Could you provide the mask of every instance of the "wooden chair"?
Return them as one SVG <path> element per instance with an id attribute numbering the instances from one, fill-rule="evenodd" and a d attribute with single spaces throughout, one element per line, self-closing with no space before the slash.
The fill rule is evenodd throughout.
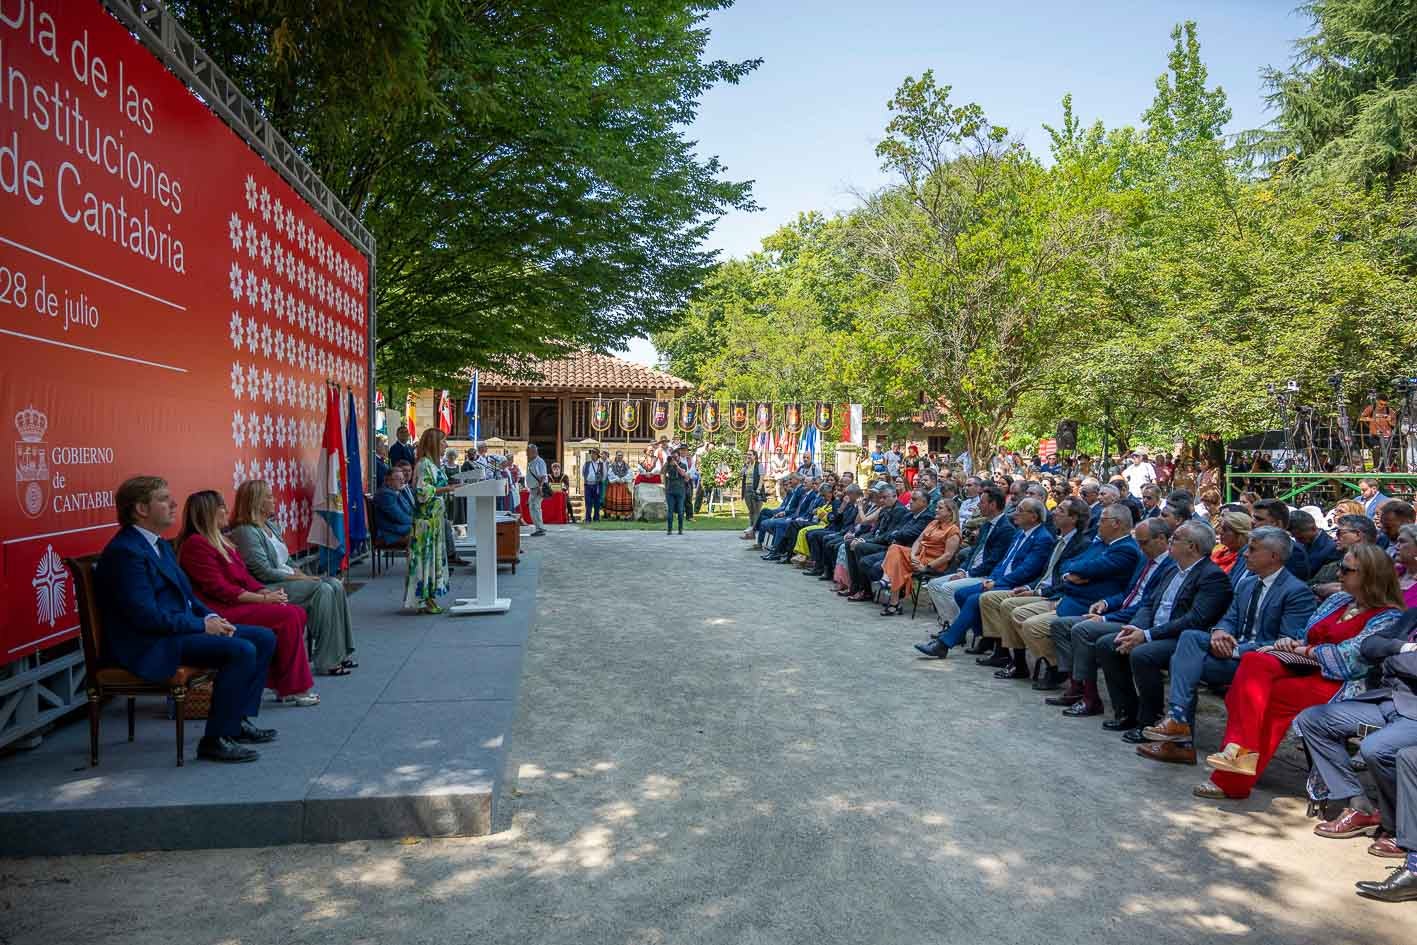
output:
<path id="1" fill-rule="evenodd" d="M 407 554 L 409 537 L 393 543 L 378 540 L 377 513 L 374 494 L 366 494 L 365 503 L 366 521 L 370 544 L 371 575 L 377 577 L 380 572 L 380 559 L 382 555 L 386 561 L 389 556 L 400 553 Z"/>
<path id="2" fill-rule="evenodd" d="M 103 636 L 102 616 L 98 603 L 94 576 L 98 554 L 64 559 L 74 579 L 85 663 L 90 733 L 90 767 L 97 766 L 102 701 L 110 695 L 127 696 L 128 742 L 135 741 L 136 695 L 161 695 L 170 697 L 175 704 L 176 766 L 184 766 L 184 705 L 189 688 L 194 684 L 212 678 L 214 671 L 181 665 L 171 678 L 162 682 L 149 682 L 119 667 L 103 667 L 100 661 Z"/>

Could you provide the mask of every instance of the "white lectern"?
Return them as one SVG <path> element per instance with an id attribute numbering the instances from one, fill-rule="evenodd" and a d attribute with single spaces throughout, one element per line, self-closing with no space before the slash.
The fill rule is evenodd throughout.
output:
<path id="1" fill-rule="evenodd" d="M 500 477 L 479 481 L 468 481 L 458 487 L 453 494 L 471 501 L 476 550 L 476 579 L 477 597 L 472 599 L 456 599 L 448 612 L 452 615 L 462 615 L 505 612 L 510 609 L 511 599 L 497 597 L 497 577 L 495 507 L 496 499 L 506 494 L 508 484 L 506 479 Z"/>

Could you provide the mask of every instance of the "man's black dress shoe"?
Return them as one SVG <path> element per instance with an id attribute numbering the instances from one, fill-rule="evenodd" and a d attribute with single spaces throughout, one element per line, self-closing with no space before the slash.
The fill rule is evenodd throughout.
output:
<path id="1" fill-rule="evenodd" d="M 768 561 L 772 561 L 779 560 L 779 556 L 776 552 L 761 555 L 761 560 Z"/>
<path id="2" fill-rule="evenodd" d="M 995 648 L 996 638 L 982 637 L 977 638 L 964 652 L 971 655 L 979 655 L 992 652 Z"/>
<path id="3" fill-rule="evenodd" d="M 253 762 L 260 757 L 257 751 L 241 746 L 231 739 L 222 737 L 203 737 L 199 742 L 196 753 L 199 759 L 230 763 Z"/>
<path id="4" fill-rule="evenodd" d="M 244 718 L 241 723 L 241 730 L 237 735 L 232 737 L 233 741 L 247 744 L 271 742 L 277 738 L 277 729 L 265 729 L 256 727 L 248 718 Z"/>
<path id="5" fill-rule="evenodd" d="M 920 643 L 914 644 L 914 648 L 924 656 L 937 659 L 946 659 L 950 648 L 937 640 L 932 640 L 927 643 Z"/>
<path id="6" fill-rule="evenodd" d="M 976 659 L 976 665 L 999 668 L 1011 666 L 1013 662 L 1013 658 L 1011 653 L 1007 649 L 1000 647 L 989 656 Z"/>
<path id="7" fill-rule="evenodd" d="M 820 577 L 824 573 L 818 569 L 813 568 L 805 570 L 802 572 L 805 576 L 814 577 Z"/>
<path id="8" fill-rule="evenodd" d="M 1138 723 L 1136 719 L 1128 718 L 1114 718 L 1102 722 L 1102 728 L 1107 731 L 1122 732 L 1138 728 Z"/>
<path id="9" fill-rule="evenodd" d="M 1386 880 L 1380 882 L 1362 881 L 1355 883 L 1359 896 L 1385 902 L 1400 902 L 1417 900 L 1417 873 L 1404 867 L 1395 869 Z"/>
<path id="10" fill-rule="evenodd" d="M 1050 667 L 1045 674 L 1033 683 L 1031 688 L 1036 691 L 1051 691 L 1059 689 L 1068 678 L 1067 674 Z"/>
<path id="11" fill-rule="evenodd" d="M 1102 714 L 1104 710 L 1100 705 L 1089 706 L 1085 700 L 1079 700 L 1079 701 L 1061 711 L 1063 715 L 1069 717 L 1089 717 Z"/>
<path id="12" fill-rule="evenodd" d="M 1008 680 L 1028 679 L 1031 674 L 1027 668 L 1021 668 L 1016 665 L 1010 665 L 1002 669 L 997 670 L 994 674 L 994 678 Z"/>
<path id="13" fill-rule="evenodd" d="M 1143 733 L 1143 727 L 1139 727 L 1125 731 L 1121 737 L 1125 742 L 1133 744 L 1144 744 L 1148 741 Z"/>
<path id="14" fill-rule="evenodd" d="M 1081 693 L 1075 693 L 1067 691 L 1057 696 L 1050 696 L 1045 698 L 1045 704 L 1051 706 L 1066 707 L 1082 701 L 1083 697 Z"/>

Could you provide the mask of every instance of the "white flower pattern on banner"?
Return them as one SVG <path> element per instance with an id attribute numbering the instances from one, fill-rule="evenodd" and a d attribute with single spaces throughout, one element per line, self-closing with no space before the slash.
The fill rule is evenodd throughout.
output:
<path id="1" fill-rule="evenodd" d="M 242 413 L 237 411 L 233 414 L 232 427 L 232 437 L 235 444 L 238 449 L 244 446 L 246 438 L 246 427 Z"/>
<path id="2" fill-rule="evenodd" d="M 274 435 L 274 426 L 271 414 L 268 413 L 263 416 L 261 427 L 261 436 L 263 444 L 267 447 L 272 446 Z M 268 458 L 267 462 L 268 470 L 270 461 Z"/>
<path id="3" fill-rule="evenodd" d="M 259 395 L 259 369 L 254 362 L 247 367 L 247 380 L 246 382 L 247 394 L 250 399 L 255 400 Z"/>
<path id="4" fill-rule="evenodd" d="M 263 232 L 260 237 L 260 256 L 263 266 L 268 267 L 271 265 L 271 241 L 268 234 Z"/>
<path id="5" fill-rule="evenodd" d="M 246 245 L 249 259 L 255 260 L 258 252 L 257 233 L 254 223 L 248 221 L 246 225 L 245 234 Z"/>
<path id="6" fill-rule="evenodd" d="M 261 187 L 259 197 L 260 209 L 263 220 L 269 223 L 271 210 L 271 200 L 269 191 L 265 187 Z"/>
<path id="7" fill-rule="evenodd" d="M 263 356 L 270 358 L 272 338 L 272 333 L 269 324 L 263 324 L 261 328 L 261 335 L 260 342 Z"/>
<path id="8" fill-rule="evenodd" d="M 230 383 L 234 399 L 238 400 L 242 397 L 245 387 L 245 383 L 242 365 L 238 362 L 233 362 L 230 374 Z"/>
<path id="9" fill-rule="evenodd" d="M 233 262 L 230 271 L 230 288 L 234 300 L 239 301 L 242 294 L 242 270 L 237 262 Z"/>
<path id="10" fill-rule="evenodd" d="M 257 192 L 257 186 L 252 175 L 247 175 L 245 182 L 245 196 L 248 209 L 252 211 L 256 210 Z"/>
<path id="11" fill-rule="evenodd" d="M 243 337 L 243 324 L 239 312 L 233 311 L 229 329 L 230 336 L 234 349 L 239 351 L 242 345 Z"/>
<path id="12" fill-rule="evenodd" d="M 230 218 L 228 228 L 228 235 L 233 250 L 239 253 L 242 246 L 242 224 L 239 216 L 234 210 Z"/>
<path id="13" fill-rule="evenodd" d="M 233 491 L 239 488 L 246 480 L 246 471 L 244 463 L 239 459 L 235 461 L 233 472 Z"/>
<path id="14" fill-rule="evenodd" d="M 268 368 L 262 371 L 261 390 L 262 400 L 268 403 L 272 400 L 272 375 Z"/>
<path id="15" fill-rule="evenodd" d="M 256 275 L 254 271 L 247 271 L 245 277 L 245 291 L 248 304 L 255 306 L 258 300 L 259 283 Z"/>

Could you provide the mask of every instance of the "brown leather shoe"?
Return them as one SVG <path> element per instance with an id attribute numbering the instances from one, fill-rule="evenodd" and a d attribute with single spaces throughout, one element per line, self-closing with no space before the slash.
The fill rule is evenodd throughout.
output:
<path id="1" fill-rule="evenodd" d="M 1379 814 L 1347 808 L 1335 819 L 1315 825 L 1314 833 L 1321 837 L 1335 839 L 1345 839 L 1372 834 L 1381 823 Z"/>
<path id="2" fill-rule="evenodd" d="M 1190 725 L 1176 720 L 1168 715 L 1157 725 L 1149 726 L 1143 729 L 1143 734 L 1149 742 L 1192 742 L 1192 731 Z"/>
<path id="3" fill-rule="evenodd" d="M 1153 742 L 1137 746 L 1136 750 L 1139 755 L 1156 761 L 1179 764 L 1196 765 L 1197 761 L 1196 751 L 1192 745 L 1168 741 L 1166 742 Z"/>
<path id="4" fill-rule="evenodd" d="M 1381 836 L 1366 848 L 1368 853 L 1375 856 L 1385 858 L 1404 859 L 1408 852 L 1398 845 L 1391 836 Z"/>

